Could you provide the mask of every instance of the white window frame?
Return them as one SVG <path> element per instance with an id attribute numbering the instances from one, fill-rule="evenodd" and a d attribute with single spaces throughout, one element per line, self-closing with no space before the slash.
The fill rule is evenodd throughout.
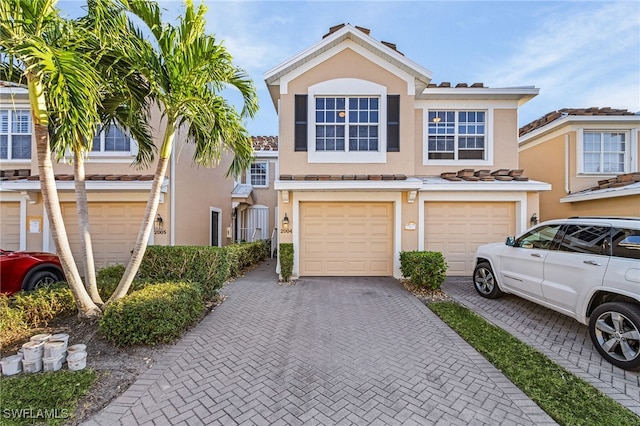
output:
<path id="1" fill-rule="evenodd" d="M 137 143 L 134 138 L 130 137 L 129 138 L 130 145 L 129 150 L 119 151 L 105 151 L 105 139 L 106 135 L 102 127 L 99 134 L 100 138 L 100 149 L 95 151 L 93 150 L 89 151 L 89 158 L 106 157 L 125 157 L 129 158 L 137 155 L 138 151 L 138 147 Z M 127 134 L 128 132 L 124 131 L 120 129 L 123 133 Z M 116 126 L 115 124 L 111 124 L 111 126 Z"/>
<path id="2" fill-rule="evenodd" d="M 7 132 L 2 132 L 2 128 L 0 126 L 0 135 L 7 136 L 7 158 L 0 158 L 0 161 L 7 162 L 30 162 L 33 157 L 33 135 L 34 129 L 31 115 L 31 111 L 27 106 L 23 107 L 7 109 L 3 108 L 0 111 L 7 111 Z M 31 152 L 29 158 L 12 158 L 13 144 L 12 140 L 14 135 L 29 135 L 30 150 Z M 12 117 L 13 113 L 18 113 L 18 112 L 22 113 L 26 112 L 29 119 L 30 128 L 28 133 L 16 133 L 12 132 Z"/>
<path id="3" fill-rule="evenodd" d="M 466 107 L 454 106 L 438 106 L 424 110 L 423 121 L 423 165 L 491 165 L 493 153 L 493 131 L 492 127 L 493 119 L 493 108 L 470 106 Z M 459 112 L 484 112 L 485 116 L 484 127 L 484 153 L 482 159 L 457 159 L 460 150 L 458 144 L 460 136 L 466 136 L 459 133 Z M 442 134 L 442 136 L 454 136 L 454 159 L 429 159 L 429 135 L 429 116 L 429 112 L 450 112 L 454 113 L 454 134 Z"/>
<path id="4" fill-rule="evenodd" d="M 387 87 L 366 80 L 351 78 L 342 78 L 322 82 L 308 87 L 308 111 L 307 115 L 308 157 L 308 163 L 386 163 L 387 155 Z M 345 128 L 345 151 L 316 151 L 316 118 L 315 101 L 317 97 L 367 97 L 379 99 L 378 146 L 378 151 L 349 151 L 349 141 L 348 128 Z"/>
<path id="5" fill-rule="evenodd" d="M 637 132 L 627 128 L 581 128 L 576 131 L 576 155 L 577 175 L 606 176 L 615 176 L 621 174 L 636 172 L 637 168 L 632 160 L 637 155 L 637 138 L 635 136 Z M 585 171 L 584 156 L 584 133 L 621 133 L 625 134 L 624 167 L 624 171 L 614 172 L 597 172 Z"/>
<path id="6" fill-rule="evenodd" d="M 269 188 L 269 162 L 265 160 L 266 161 L 258 161 L 253 161 L 251 165 L 247 170 L 246 175 L 246 179 L 247 183 L 252 185 L 255 188 Z M 252 165 L 263 164 L 265 168 L 265 185 L 254 185 L 252 177 L 253 175 L 251 167 Z"/>

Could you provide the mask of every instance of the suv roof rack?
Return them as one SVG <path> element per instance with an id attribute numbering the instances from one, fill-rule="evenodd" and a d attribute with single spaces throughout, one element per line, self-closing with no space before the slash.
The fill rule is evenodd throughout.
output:
<path id="1" fill-rule="evenodd" d="M 615 220 L 631 220 L 640 221 L 640 217 L 636 217 L 606 216 L 571 216 L 573 217 L 569 217 L 569 219 L 596 219 Z"/>

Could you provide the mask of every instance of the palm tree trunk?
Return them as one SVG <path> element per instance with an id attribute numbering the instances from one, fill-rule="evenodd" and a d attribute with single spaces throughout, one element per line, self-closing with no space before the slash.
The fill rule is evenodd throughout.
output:
<path id="1" fill-rule="evenodd" d="M 118 286 L 105 305 L 106 306 L 126 295 L 137 273 L 145 253 L 148 242 L 154 223 L 159 203 L 162 186 L 171 154 L 173 141 L 175 133 L 174 121 L 169 118 L 165 130 L 164 139 L 158 162 L 145 212 L 133 251 L 133 252 Z"/>
<path id="2" fill-rule="evenodd" d="M 59 203 L 51 159 L 51 151 L 49 145 L 48 129 L 46 125 L 36 124 L 34 128 L 36 139 L 38 166 L 43 201 L 50 224 L 54 243 L 69 286 L 76 302 L 79 319 L 94 320 L 101 316 L 101 310 L 90 298 L 84 287 L 71 251 L 66 232 Z"/>
<path id="3" fill-rule="evenodd" d="M 94 304 L 83 286 L 78 270 L 73 258 L 62 217 L 52 164 L 48 128 L 48 116 L 46 108 L 46 103 L 40 82 L 28 76 L 28 85 L 36 145 L 40 183 L 44 206 L 50 223 L 54 243 L 69 286 L 76 302 L 79 319 L 94 320 L 101 316 L 101 309 Z"/>
<path id="4" fill-rule="evenodd" d="M 82 264 L 84 271 L 85 287 L 93 302 L 99 306 L 104 304 L 98 292 L 90 228 L 84 165 L 84 155 L 77 146 L 74 150 L 74 174 L 76 201 L 77 210 L 79 221 L 79 230 L 82 259 Z"/>

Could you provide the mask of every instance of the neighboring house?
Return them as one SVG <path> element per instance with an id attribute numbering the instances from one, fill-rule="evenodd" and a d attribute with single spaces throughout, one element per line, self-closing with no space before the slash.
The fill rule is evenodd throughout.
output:
<path id="1" fill-rule="evenodd" d="M 257 174 L 262 166 L 268 164 L 270 168 L 267 174 L 260 174 L 259 185 L 245 187 L 246 199 L 236 199 L 234 192 L 237 182 L 224 176 L 232 158 L 230 154 L 224 154 L 220 165 L 214 168 L 198 167 L 192 160 L 194 147 L 178 132 L 175 149 L 163 188 L 154 231 L 150 238 L 149 244 L 170 245 L 204 245 L 223 246 L 235 241 L 269 238 L 273 232 L 274 223 L 275 193 L 265 194 L 262 188 L 273 187 L 273 179 L 277 172 L 277 139 L 271 138 L 269 145 L 264 143 L 265 138 L 254 138 L 257 166 L 252 166 L 253 173 Z M 102 132 L 94 139 L 93 148 L 86 161 L 87 185 L 92 236 L 97 267 L 127 262 L 133 248 L 144 212 L 156 164 L 140 169 L 131 166 L 137 147 L 136 142 L 114 126 L 110 126 L 108 133 Z M 0 248 L 11 250 L 32 250 L 55 251 L 41 195 L 28 95 L 24 89 L 5 83 L 0 85 Z M 78 262 L 80 252 L 74 189 L 73 170 L 69 156 L 54 165 L 63 216 L 73 252 Z M 160 129 L 159 114 L 155 114 L 153 129 Z M 158 145 L 163 137 L 157 130 L 154 136 Z"/>
<path id="2" fill-rule="evenodd" d="M 586 109 L 563 109 L 552 112 L 520 128 L 519 151 L 520 167 L 526 169 L 530 177 L 547 181 L 552 184 L 552 191 L 540 195 L 540 219 L 545 220 L 575 216 L 604 215 L 640 217 L 640 161 L 638 149 L 640 130 L 640 115 L 625 110 L 595 107 Z"/>
<path id="3" fill-rule="evenodd" d="M 539 192 L 550 190 L 549 184 L 528 179 L 518 165 L 518 107 L 539 94 L 536 87 L 489 88 L 479 84 L 432 84 L 430 71 L 406 58 L 392 43 L 378 41 L 370 36 L 369 30 L 347 24 L 334 27 L 318 43 L 265 73 L 265 80 L 279 115 L 279 174 L 274 186 L 278 193 L 278 223 L 288 221 L 288 228 L 280 227 L 280 241 L 294 244 L 294 276 L 375 275 L 400 277 L 399 252 L 410 250 L 435 250 L 443 252 L 449 265 L 448 275 L 471 275 L 473 255 L 478 244 L 500 241 L 529 227 L 531 217 L 538 212 Z"/>

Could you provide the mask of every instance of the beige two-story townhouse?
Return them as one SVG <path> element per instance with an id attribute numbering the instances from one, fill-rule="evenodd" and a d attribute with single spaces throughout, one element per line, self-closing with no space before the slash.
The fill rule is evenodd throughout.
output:
<path id="1" fill-rule="evenodd" d="M 250 241 L 269 238 L 273 234 L 276 199 L 275 192 L 268 193 L 277 172 L 277 138 L 254 138 L 256 159 L 245 177 L 224 177 L 232 156 L 226 153 L 217 168 L 198 167 L 192 160 L 194 147 L 186 142 L 186 135 L 178 131 L 171 162 L 164 183 L 154 229 L 148 243 L 160 245 L 202 245 L 223 246 L 235 241 Z M 92 151 L 88 154 L 85 162 L 91 231 L 97 267 L 126 263 L 134 244 L 144 212 L 156 163 L 138 169 L 132 164 L 137 152 L 137 142 L 116 126 L 104 129 L 94 138 Z M 42 201 L 28 95 L 25 89 L 3 82 L 0 87 L 0 248 L 7 250 L 55 251 Z M 81 258 L 71 156 L 66 155 L 53 164 L 64 222 L 76 261 Z M 161 114 L 155 111 L 152 123 L 156 145 L 162 140 Z"/>
<path id="2" fill-rule="evenodd" d="M 481 84 L 433 84 L 431 71 L 406 58 L 392 43 L 375 40 L 366 29 L 347 24 L 334 27 L 315 45 L 266 72 L 265 80 L 279 115 L 279 175 L 276 181 L 281 242 L 294 243 L 294 276 L 322 276 L 351 275 L 400 277 L 399 252 L 410 250 L 434 250 L 444 252 L 451 276 L 472 274 L 473 255 L 478 244 L 497 241 L 528 228 L 531 217 L 538 213 L 539 193 L 551 189 L 549 184 L 529 179 L 518 163 L 518 108 L 539 93 L 536 87 L 488 88 Z"/>
<path id="3" fill-rule="evenodd" d="M 631 216 L 640 217 L 640 159 L 638 155 L 638 142 L 640 134 L 640 115 L 626 110 L 594 107 L 590 108 L 567 108 L 552 112 L 520 128 L 519 151 L 520 164 L 532 178 L 545 180 L 552 184 L 552 191 L 540 194 L 540 218 L 544 220 L 576 216 Z"/>

